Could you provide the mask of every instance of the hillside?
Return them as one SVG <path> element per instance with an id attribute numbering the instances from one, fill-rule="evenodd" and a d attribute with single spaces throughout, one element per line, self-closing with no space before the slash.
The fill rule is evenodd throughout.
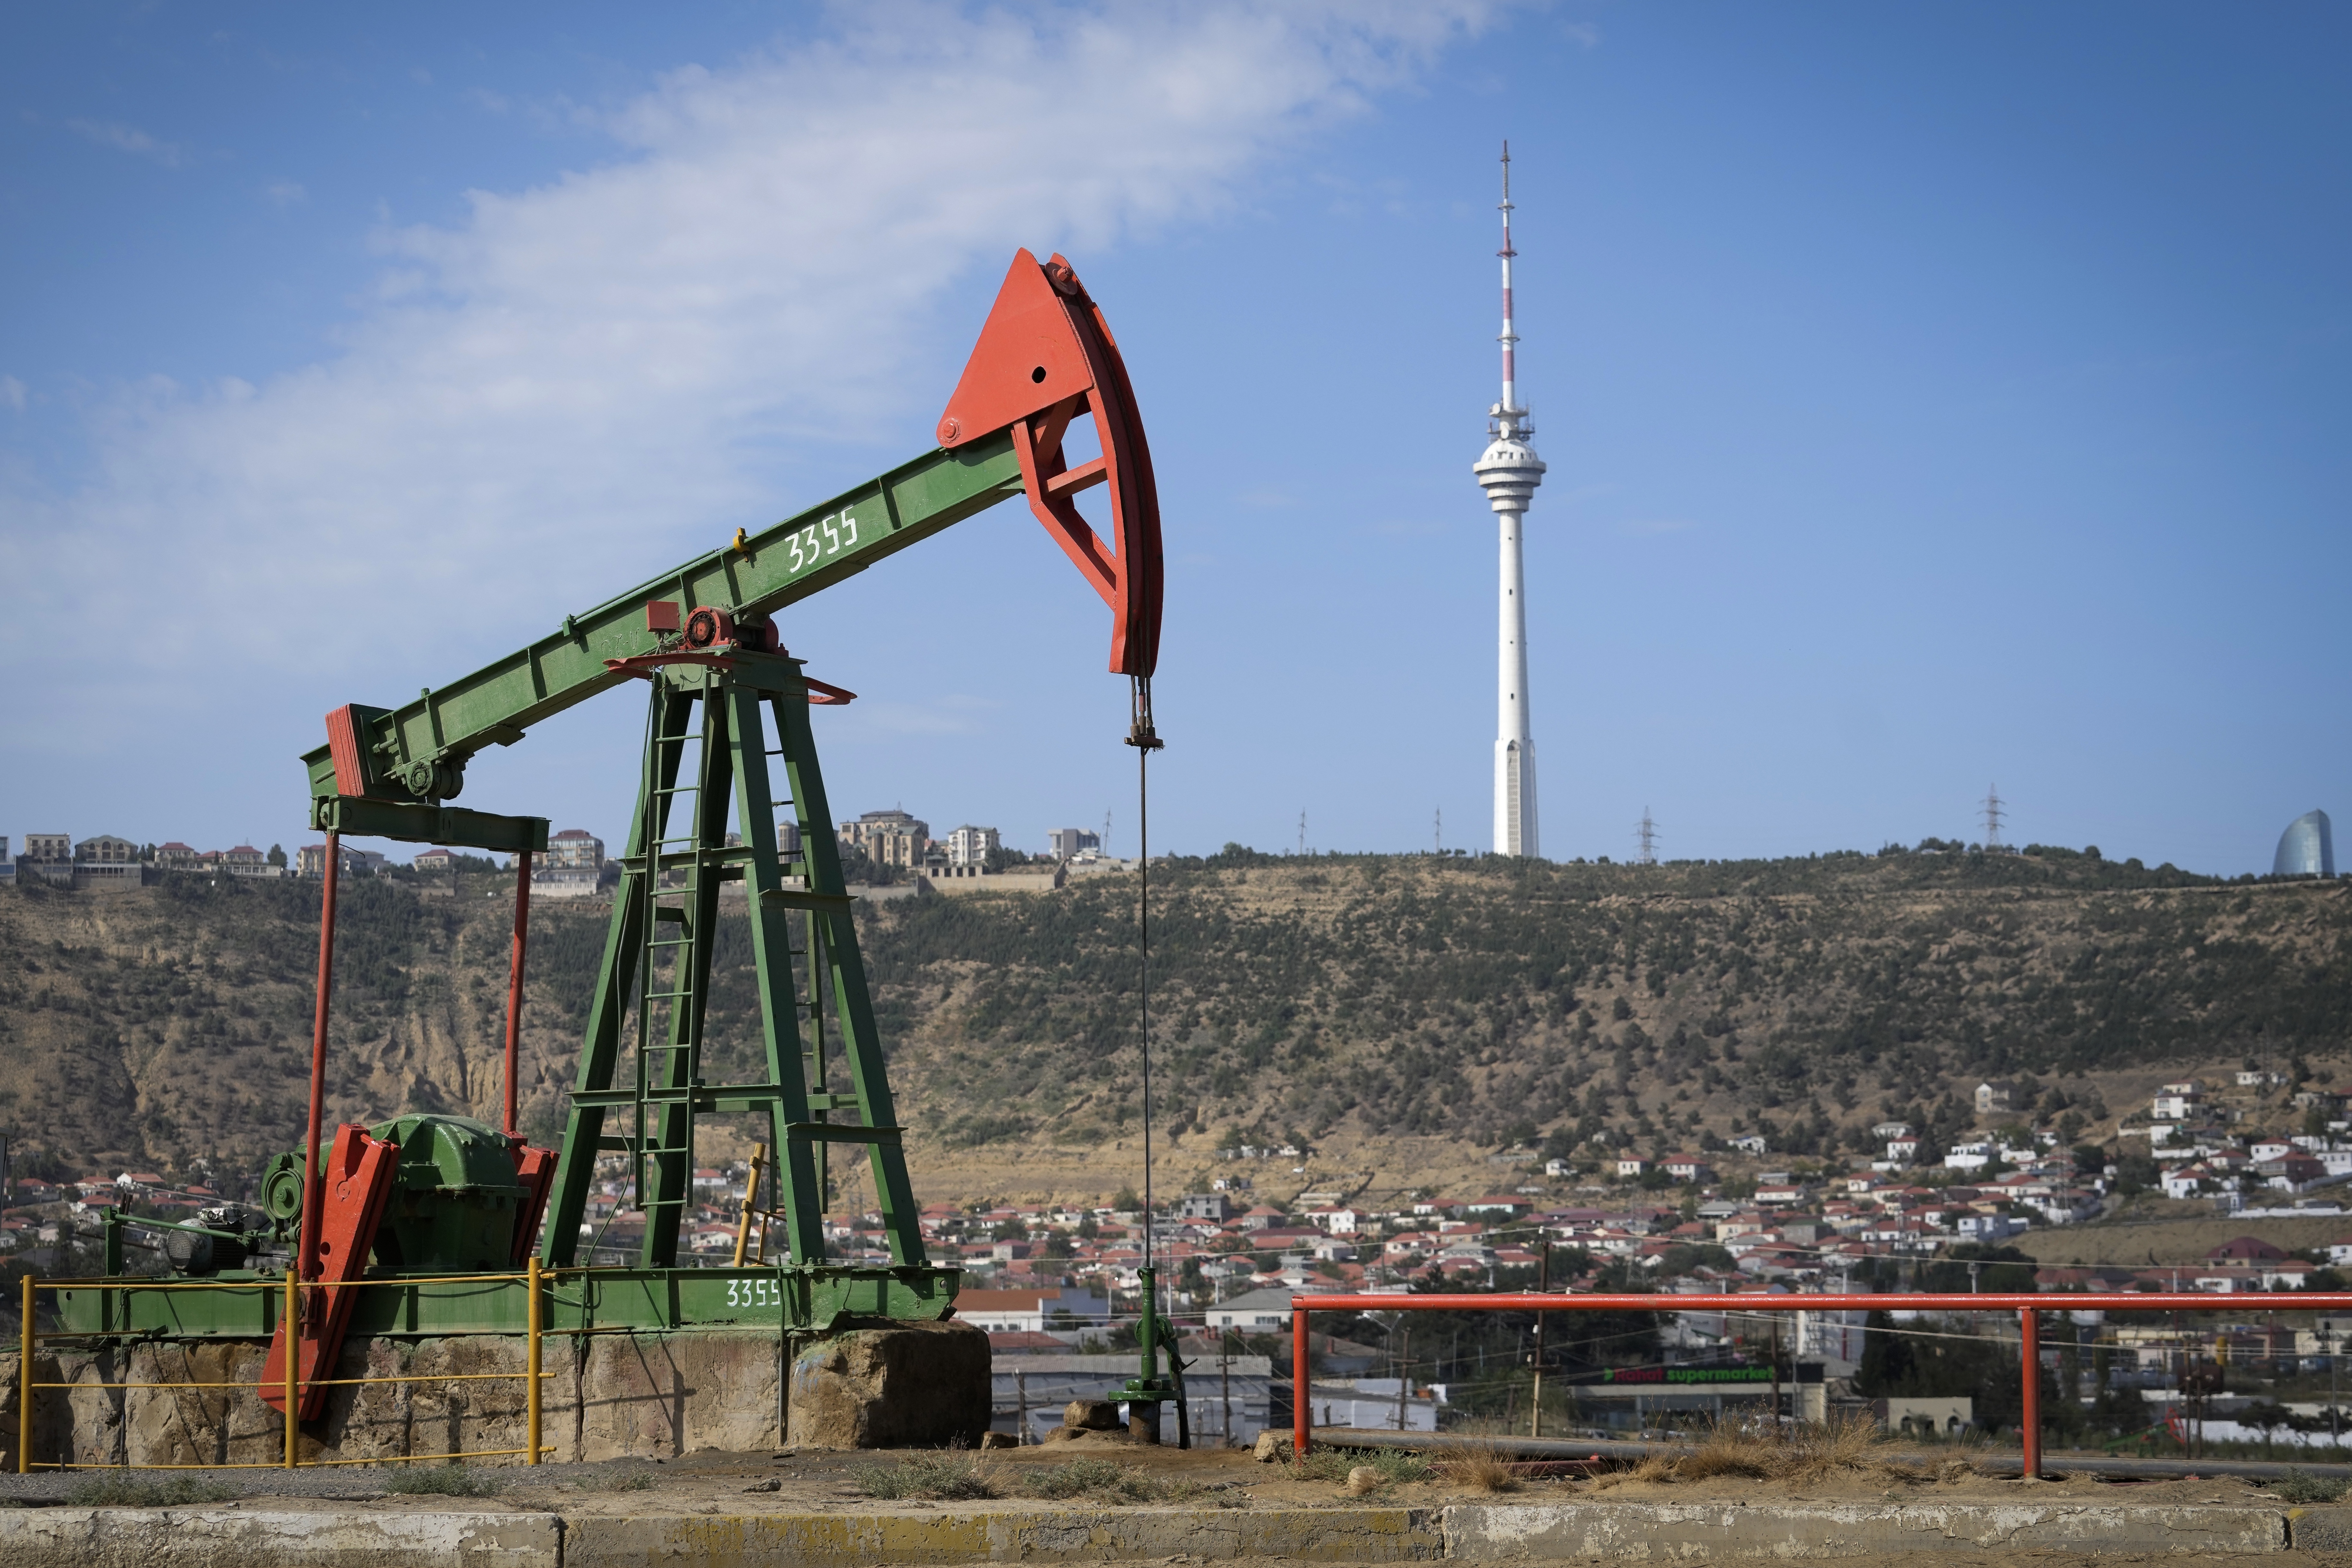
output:
<path id="1" fill-rule="evenodd" d="M 1761 1130 L 1781 1152 L 1828 1155 L 1865 1146 L 1868 1123 L 1898 1113 L 1948 1139 L 1974 1121 L 1959 1093 L 1988 1074 L 2028 1080 L 2036 1104 L 2095 1137 L 2161 1077 L 2255 1060 L 2334 1075 L 2352 1051 L 2352 885 L 2219 881 L 2059 850 L 2012 858 L 1937 853 L 1637 867 L 1379 857 L 1279 858 L 1234 850 L 1155 869 L 1153 974 L 1164 1191 L 1221 1171 L 1254 1171 L 1269 1194 L 1349 1173 L 1380 1187 L 1512 1182 L 1531 1144 L 1562 1150 L 1593 1134 L 1664 1149 Z M 248 1168 L 299 1137 L 316 937 L 315 886 L 182 879 L 131 894 L 0 893 L 0 1130 L 71 1173 L 125 1166 Z M 929 1198 L 1107 1194 L 1141 1173 L 1132 877 L 1101 877 L 1050 896 L 919 896 L 870 906 L 862 920 L 919 1190 Z M 371 880 L 345 895 L 338 970 L 333 1111 L 370 1119 L 416 1107 L 488 1111 L 496 1104 L 509 907 L 499 885 L 469 878 L 462 892 Z M 556 1126 L 604 912 L 549 904 L 536 908 L 525 1060 L 526 1122 Z M 714 988 L 714 1039 L 750 1066 L 749 948 L 730 943 Z M 1223 1165 L 1217 1142 L 1309 1143 L 1315 1160 Z"/>

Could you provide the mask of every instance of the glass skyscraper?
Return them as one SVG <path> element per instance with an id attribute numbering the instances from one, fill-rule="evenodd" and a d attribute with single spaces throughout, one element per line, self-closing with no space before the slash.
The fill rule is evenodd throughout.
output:
<path id="1" fill-rule="evenodd" d="M 2273 875 L 2315 875 L 2332 878 L 2336 873 L 2330 820 L 2325 810 L 2314 810 L 2295 819 L 2287 826 L 2279 842 L 2273 864 Z"/>

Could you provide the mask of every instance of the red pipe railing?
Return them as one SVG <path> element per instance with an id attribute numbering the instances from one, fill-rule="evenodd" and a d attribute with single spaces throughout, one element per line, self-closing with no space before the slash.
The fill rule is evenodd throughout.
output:
<path id="1" fill-rule="evenodd" d="M 318 1279 L 320 1216 L 323 1209 L 324 1173 L 320 1159 L 323 1102 L 340 873 L 340 833 L 331 829 L 324 834 L 322 904 L 305 1145 L 304 1199 L 299 1228 L 298 1253 L 290 1270 L 302 1280 Z"/>
<path id="2" fill-rule="evenodd" d="M 1372 1295 L 1297 1295 L 1292 1301 L 1294 1450 L 1303 1457 L 1309 1449 L 1311 1395 L 1307 1323 L 1312 1311 L 1635 1311 L 1639 1312 L 1888 1310 L 2017 1312 L 2021 1332 L 2022 1410 L 2021 1425 L 2025 1474 L 2040 1476 L 2042 1460 L 2038 1379 L 2040 1311 L 2212 1311 L 2248 1310 L 2249 1297 L 2177 1292 L 1895 1293 L 1768 1296 L 1536 1293 Z M 2261 1299 L 2263 1310 L 2352 1311 L 2352 1292 L 2265 1293 Z"/>
<path id="3" fill-rule="evenodd" d="M 520 1032 L 526 957 L 532 856 L 527 848 L 518 854 L 513 937 L 504 1048 L 504 1089 L 502 1130 L 510 1137 L 518 1136 L 518 1083 Z"/>

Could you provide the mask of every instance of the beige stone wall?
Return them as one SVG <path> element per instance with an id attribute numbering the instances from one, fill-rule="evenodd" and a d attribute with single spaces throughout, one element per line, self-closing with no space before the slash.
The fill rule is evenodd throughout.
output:
<path id="1" fill-rule="evenodd" d="M 780 1445 L 779 1344 L 772 1333 L 551 1335 L 543 1342 L 541 1437 L 550 1461 L 671 1457 L 707 1447 L 745 1452 Z M 281 1418 L 257 1396 L 267 1345 L 260 1342 L 209 1342 L 45 1354 L 36 1358 L 38 1381 L 74 1385 L 36 1393 L 35 1459 L 81 1466 L 269 1464 L 284 1453 Z M 338 1378 L 408 1376 L 454 1380 L 346 1384 L 331 1390 L 323 1416 L 304 1426 L 299 1443 L 304 1461 L 387 1458 L 523 1448 L 528 1439 L 525 1384 L 521 1373 L 528 1350 L 520 1338 L 460 1336 L 439 1339 L 353 1341 L 343 1348 Z M 975 1445 L 989 1418 L 989 1354 L 985 1333 L 959 1322 L 856 1330 L 793 1346 L 788 1426 L 793 1441 L 810 1447 L 939 1446 L 957 1436 Z M 0 1468 L 16 1468 L 17 1370 L 15 1354 L 0 1357 Z M 483 1462 L 521 1463 L 520 1454 Z"/>

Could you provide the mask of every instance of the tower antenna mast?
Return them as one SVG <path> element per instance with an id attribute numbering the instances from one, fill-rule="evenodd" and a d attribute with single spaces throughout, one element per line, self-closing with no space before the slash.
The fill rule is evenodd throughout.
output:
<path id="1" fill-rule="evenodd" d="M 1528 705 L 1522 539 L 1522 519 L 1547 468 L 1532 449 L 1530 411 L 1517 402 L 1512 263 L 1517 254 L 1510 233 L 1509 155 L 1507 141 L 1502 149 L 1501 332 L 1501 397 L 1489 413 L 1490 442 L 1473 470 L 1499 521 L 1498 727 L 1495 755 L 1494 847 L 1496 854 L 1529 858 L 1539 855 L 1535 766 Z"/>

